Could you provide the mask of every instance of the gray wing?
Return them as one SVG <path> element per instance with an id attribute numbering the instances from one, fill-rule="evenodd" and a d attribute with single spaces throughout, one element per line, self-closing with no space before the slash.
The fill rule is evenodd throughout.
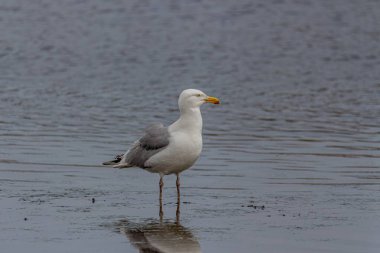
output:
<path id="1" fill-rule="evenodd" d="M 157 153 L 166 148 L 169 144 L 169 138 L 170 136 L 168 130 L 164 125 L 159 123 L 155 123 L 148 127 L 145 131 L 145 135 L 137 141 L 133 145 L 126 155 L 125 161 L 128 165 L 137 167 L 146 168 L 145 163 L 148 159 Z"/>

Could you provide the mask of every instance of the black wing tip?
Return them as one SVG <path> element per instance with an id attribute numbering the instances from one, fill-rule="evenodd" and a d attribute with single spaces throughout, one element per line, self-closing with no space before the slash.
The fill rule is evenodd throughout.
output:
<path id="1" fill-rule="evenodd" d="M 110 161 L 104 162 L 103 161 L 102 165 L 114 165 L 119 163 L 123 157 L 123 155 L 116 155 L 114 159 Z"/>

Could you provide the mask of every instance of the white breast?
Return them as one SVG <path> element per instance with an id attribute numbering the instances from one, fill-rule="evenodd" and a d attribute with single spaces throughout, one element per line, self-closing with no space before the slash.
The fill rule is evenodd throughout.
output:
<path id="1" fill-rule="evenodd" d="M 164 174 L 180 173 L 193 165 L 200 155 L 202 148 L 202 119 L 199 107 L 186 110 L 181 110 L 181 115 L 178 120 L 168 127 L 169 134 L 170 134 L 168 147 L 151 157 L 145 164 L 145 166 L 150 167 L 148 171 Z"/>
<path id="2" fill-rule="evenodd" d="M 197 135 L 184 132 L 174 132 L 170 138 L 170 143 L 168 147 L 164 150 L 151 157 L 145 164 L 150 167 L 149 171 L 165 174 L 179 173 L 187 169 L 193 165 L 196 161 L 201 153 L 202 147 L 202 136 L 199 134 Z"/>

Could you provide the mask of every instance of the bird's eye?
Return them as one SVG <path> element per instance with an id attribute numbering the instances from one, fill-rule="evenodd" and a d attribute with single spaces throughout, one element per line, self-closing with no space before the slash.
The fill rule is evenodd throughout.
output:
<path id="1" fill-rule="evenodd" d="M 199 97 L 201 96 L 201 94 L 197 94 L 194 96 Z"/>

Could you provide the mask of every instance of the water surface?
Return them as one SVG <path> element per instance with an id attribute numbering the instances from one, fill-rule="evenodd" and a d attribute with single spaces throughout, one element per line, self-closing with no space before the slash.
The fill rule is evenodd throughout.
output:
<path id="1" fill-rule="evenodd" d="M 4 1 L 0 3 L 0 226 L 1 252 L 69 252 L 138 252 L 142 234 L 161 234 L 155 240 L 165 245 L 165 234 L 185 235 L 182 242 L 194 245 L 194 251 L 215 252 L 378 252 L 380 229 L 380 75 L 378 70 L 380 50 L 380 4 L 376 1 L 211 1 L 53 1 Z M 182 175 L 182 197 L 180 222 L 176 221 L 176 194 L 174 177 L 165 177 L 164 220 L 160 223 L 158 213 L 158 176 L 138 169 L 120 170 L 101 167 L 101 162 L 124 150 L 139 136 L 146 125 L 155 122 L 169 124 L 178 117 L 177 97 L 184 88 L 199 88 L 223 101 L 220 106 L 206 105 L 202 107 L 204 122 L 204 149 L 198 163 Z"/>

